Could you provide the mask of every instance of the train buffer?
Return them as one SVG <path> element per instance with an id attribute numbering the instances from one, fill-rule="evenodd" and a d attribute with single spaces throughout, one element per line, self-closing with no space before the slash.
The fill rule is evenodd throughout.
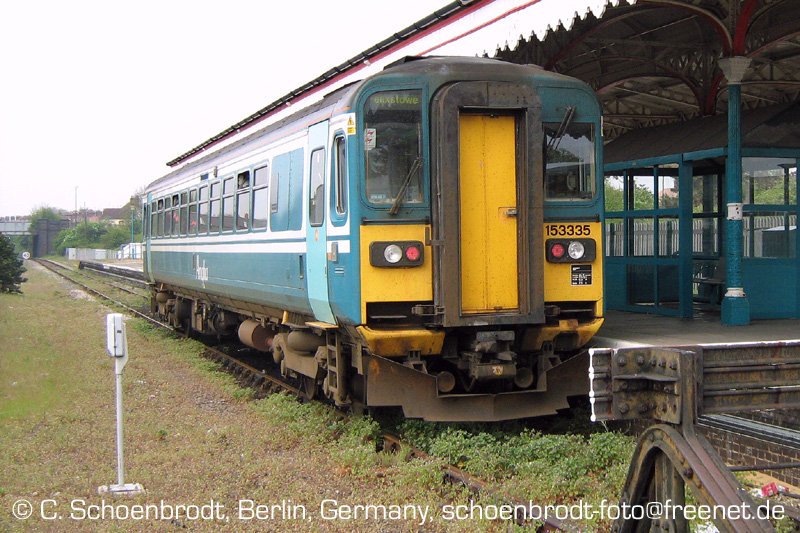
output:
<path id="1" fill-rule="evenodd" d="M 592 420 L 648 420 L 653 422 L 641 435 L 634 453 L 620 500 L 620 509 L 648 509 L 648 512 L 622 512 L 613 529 L 618 532 L 670 531 L 677 532 L 688 531 L 688 520 L 702 508 L 721 532 L 766 532 L 775 530 L 767 517 L 769 509 L 760 508 L 733 475 L 707 440 L 694 429 L 700 415 L 771 409 L 800 408 L 800 341 L 744 343 L 673 347 L 596 348 L 590 350 L 589 376 L 591 388 Z M 695 505 L 687 508 L 685 498 L 687 487 L 694 497 Z"/>

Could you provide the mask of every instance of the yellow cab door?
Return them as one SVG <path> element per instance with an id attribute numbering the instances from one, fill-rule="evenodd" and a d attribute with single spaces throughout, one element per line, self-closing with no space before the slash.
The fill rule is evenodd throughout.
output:
<path id="1" fill-rule="evenodd" d="M 515 117 L 510 115 L 459 113 L 459 161 L 460 233 L 461 311 L 462 315 L 515 312 L 519 310 L 518 231 L 516 128 Z"/>

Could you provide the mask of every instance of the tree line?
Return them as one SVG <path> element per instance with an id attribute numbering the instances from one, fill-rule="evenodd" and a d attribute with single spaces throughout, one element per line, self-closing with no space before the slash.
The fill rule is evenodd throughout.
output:
<path id="1" fill-rule="evenodd" d="M 63 254 L 67 248 L 81 248 L 116 249 L 125 244 L 131 242 L 131 221 L 126 219 L 123 223 L 116 225 L 106 221 L 95 222 L 87 221 L 81 222 L 73 227 L 60 231 L 55 238 L 55 247 L 58 254 Z M 46 205 L 35 209 L 30 216 L 31 228 L 36 228 L 40 220 L 60 221 L 66 218 L 57 210 Z M 142 236 L 141 214 L 137 208 L 134 212 L 133 223 L 133 232 L 134 242 L 141 242 Z M 19 236 L 17 246 L 23 250 L 31 250 L 33 236 Z"/>

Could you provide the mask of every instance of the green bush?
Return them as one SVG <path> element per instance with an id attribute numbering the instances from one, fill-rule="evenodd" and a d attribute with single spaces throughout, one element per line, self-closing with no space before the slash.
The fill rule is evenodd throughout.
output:
<path id="1" fill-rule="evenodd" d="M 21 293 L 20 285 L 27 280 L 22 275 L 26 270 L 23 266 L 22 260 L 19 259 L 15 251 L 15 247 L 11 239 L 3 234 L 0 234 L 0 292 L 5 293 Z"/>

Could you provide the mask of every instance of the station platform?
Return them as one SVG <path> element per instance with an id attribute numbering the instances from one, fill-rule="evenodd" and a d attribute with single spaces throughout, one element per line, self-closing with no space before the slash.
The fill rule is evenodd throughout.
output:
<path id="1" fill-rule="evenodd" d="M 723 326 L 717 313 L 702 313 L 690 320 L 651 314 L 625 312 L 621 311 L 606 311 L 606 320 L 598 334 L 590 343 L 590 347 L 599 347 L 620 348 L 638 346 L 668 346 L 725 343 L 800 340 L 800 320 L 757 320 L 746 326 Z M 105 260 L 103 264 L 143 271 L 142 259 L 125 259 L 123 260 Z"/>
<path id="2" fill-rule="evenodd" d="M 702 315 L 693 319 L 684 319 L 639 313 L 616 311 L 606 311 L 606 321 L 592 341 L 592 347 L 623 348 L 637 346 L 669 346 L 726 343 L 800 340 L 800 320 L 757 320 L 746 326 L 725 326 L 720 323 L 719 315 L 713 314 Z"/>
<path id="3" fill-rule="evenodd" d="M 112 266 L 128 268 L 134 270 L 143 271 L 143 259 L 122 259 L 120 260 L 108 260 L 102 261 L 102 264 L 106 264 Z"/>

